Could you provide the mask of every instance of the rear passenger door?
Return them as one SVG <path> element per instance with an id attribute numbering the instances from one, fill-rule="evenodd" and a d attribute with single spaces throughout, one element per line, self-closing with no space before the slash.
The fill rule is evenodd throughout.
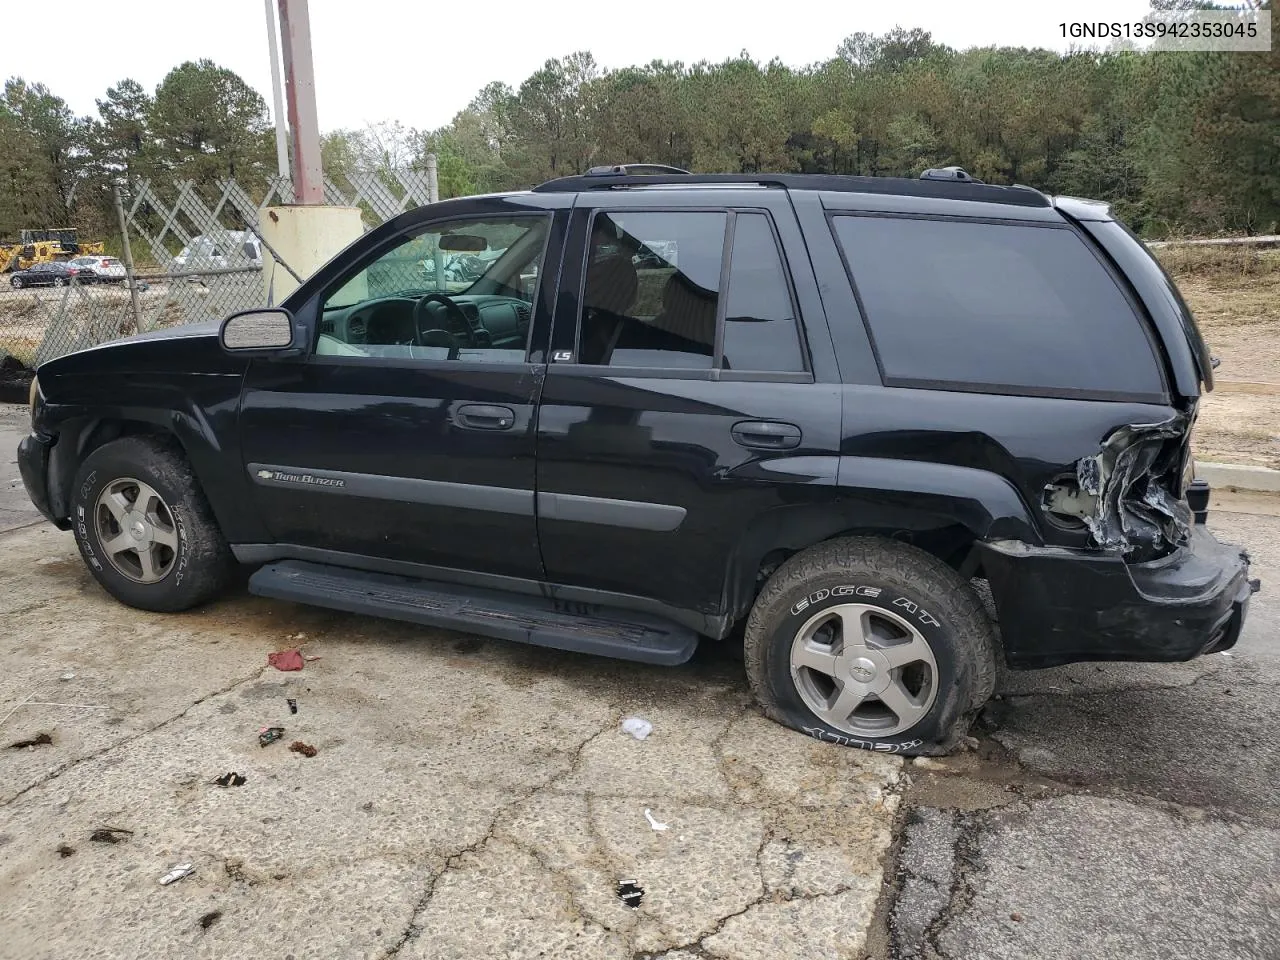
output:
<path id="1" fill-rule="evenodd" d="M 793 485 L 806 468 L 817 490 L 824 470 L 834 484 L 840 421 L 838 377 L 814 279 L 787 194 L 765 189 L 617 191 L 581 196 L 574 215 L 553 327 L 551 358 L 539 408 L 537 471 L 539 540 L 548 581 L 554 583 L 645 598 L 700 630 L 724 610 L 729 558 L 755 522 L 791 503 L 781 481 Z"/>

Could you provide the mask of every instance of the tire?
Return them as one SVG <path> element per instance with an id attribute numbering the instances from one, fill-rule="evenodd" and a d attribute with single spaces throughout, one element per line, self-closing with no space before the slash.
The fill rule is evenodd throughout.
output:
<path id="1" fill-rule="evenodd" d="M 11 278 L 11 286 L 15 289 L 20 289 L 24 286 L 24 282 L 22 278 L 14 276 L 16 277 Z"/>
<path id="2" fill-rule="evenodd" d="M 80 553 L 91 573 L 112 596 L 129 606 L 159 612 L 174 612 L 188 609 L 215 597 L 231 579 L 236 565 L 189 465 L 174 444 L 149 437 L 124 437 L 94 449 L 80 466 L 75 477 L 71 505 L 71 519 Z M 137 508 L 139 498 L 148 501 L 142 511 Z M 137 529 L 141 536 L 125 540 Z"/>
<path id="3" fill-rule="evenodd" d="M 757 599 L 746 625 L 744 644 L 747 673 L 754 694 L 769 718 L 820 740 L 881 752 L 915 756 L 946 754 L 965 734 L 973 716 L 995 690 L 996 644 L 994 628 L 973 588 L 944 562 L 914 547 L 877 538 L 861 537 L 829 541 L 793 556 L 772 575 Z M 859 644 L 870 624 L 871 643 Z M 854 630 L 847 650 L 845 634 Z M 885 702 L 873 691 L 883 689 Z"/>
<path id="4" fill-rule="evenodd" d="M 52 281 L 52 285 L 56 287 L 62 287 L 66 285 L 66 281 L 61 277 L 57 277 Z"/>

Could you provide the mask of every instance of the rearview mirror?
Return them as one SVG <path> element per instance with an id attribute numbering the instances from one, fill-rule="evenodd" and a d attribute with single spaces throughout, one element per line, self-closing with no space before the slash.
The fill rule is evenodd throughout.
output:
<path id="1" fill-rule="evenodd" d="M 486 239 L 481 236 L 461 234 L 442 234 L 439 239 L 439 246 L 442 251 L 479 253 L 489 249 Z"/>
<path id="2" fill-rule="evenodd" d="M 222 323 L 219 335 L 220 343 L 225 350 L 238 353 L 263 351 L 270 352 L 284 351 L 292 346 L 294 338 L 293 318 L 290 312 L 281 308 L 263 308 L 233 314 Z"/>

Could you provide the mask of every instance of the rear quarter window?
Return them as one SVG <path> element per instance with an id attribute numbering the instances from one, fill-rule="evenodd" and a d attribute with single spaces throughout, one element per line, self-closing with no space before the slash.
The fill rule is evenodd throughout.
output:
<path id="1" fill-rule="evenodd" d="M 1143 323 L 1108 271 L 1072 229 L 1014 224 L 838 215 L 831 222 L 862 306 L 886 384 L 1027 394 L 1158 400 L 1165 394 L 1158 362 Z"/>

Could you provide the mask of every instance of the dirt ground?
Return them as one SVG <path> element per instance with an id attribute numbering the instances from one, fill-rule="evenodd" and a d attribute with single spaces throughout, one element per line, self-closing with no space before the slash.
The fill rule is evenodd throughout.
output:
<path id="1" fill-rule="evenodd" d="M 1166 254 L 1169 266 L 1199 325 L 1211 353 L 1222 361 L 1215 373 L 1217 389 L 1203 398 L 1195 435 L 1195 448 L 1198 459 L 1248 464 L 1280 468 L 1280 251 L 1203 253 L 1192 256 L 1185 252 Z"/>
<path id="2" fill-rule="evenodd" d="M 39 523 L 0 535 L 0 958 L 133 957 L 533 957 L 806 958 L 861 957 L 877 899 L 902 777 L 899 760 L 812 741 L 762 718 L 752 704 L 739 661 L 702 655 L 683 669 L 649 667 L 449 634 L 234 594 L 207 609 L 176 617 L 139 613 L 110 600 L 87 574 L 70 535 Z M 267 653 L 294 645 L 319 658 L 288 674 L 267 666 Z M 639 742 L 618 729 L 633 714 L 653 723 L 653 734 Z M 635 880 L 645 893 L 634 910 L 617 897 L 621 880 Z M 195 872 L 167 887 L 159 879 L 182 862 Z M 284 726 L 283 740 L 260 747 L 260 728 Z M 248 777 L 243 787 L 218 787 L 214 779 L 233 771 Z M 295 740 L 317 748 L 314 758 L 290 750 Z"/>

